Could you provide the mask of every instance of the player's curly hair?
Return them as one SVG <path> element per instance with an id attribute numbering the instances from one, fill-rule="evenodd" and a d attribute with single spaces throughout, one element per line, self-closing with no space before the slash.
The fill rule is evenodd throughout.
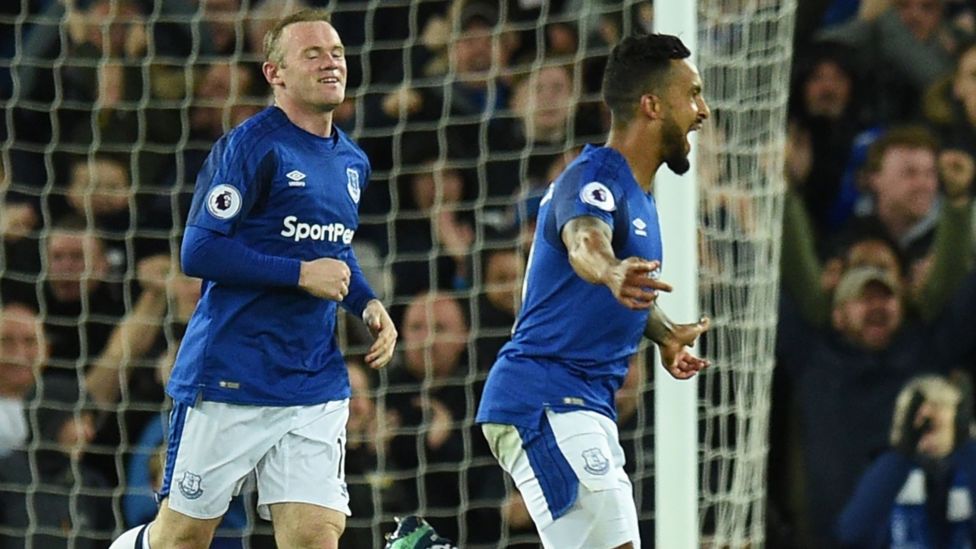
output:
<path id="1" fill-rule="evenodd" d="M 691 53 L 678 37 L 664 34 L 646 34 L 626 37 L 615 46 L 609 55 L 602 84 L 603 97 L 615 120 L 626 123 L 633 117 L 635 104 L 644 93 L 661 90 L 661 85 L 666 83 L 666 78 L 671 66 L 671 61 L 688 58 Z"/>

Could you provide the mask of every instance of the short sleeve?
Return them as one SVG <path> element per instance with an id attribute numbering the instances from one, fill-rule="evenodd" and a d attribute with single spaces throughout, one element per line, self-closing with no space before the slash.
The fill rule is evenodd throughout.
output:
<path id="1" fill-rule="evenodd" d="M 556 184 L 553 194 L 553 202 L 552 206 L 555 216 L 557 233 L 561 233 L 563 226 L 571 220 L 577 217 L 586 216 L 594 217 L 604 221 L 613 230 L 618 201 L 622 198 L 613 183 L 582 177 L 572 173 L 568 173 Z"/>
<path id="2" fill-rule="evenodd" d="M 193 200 L 188 218 L 187 224 L 207 229 L 228 236 L 232 236 L 259 198 L 270 181 L 275 162 L 273 150 L 256 151 L 257 147 L 248 147 L 249 142 L 226 136 L 215 145 L 197 177 Z"/>

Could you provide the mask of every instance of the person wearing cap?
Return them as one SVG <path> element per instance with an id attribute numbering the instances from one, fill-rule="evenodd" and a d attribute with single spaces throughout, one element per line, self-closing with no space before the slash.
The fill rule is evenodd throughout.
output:
<path id="1" fill-rule="evenodd" d="M 842 277 L 834 293 L 832 317 L 833 327 L 850 343 L 868 350 L 883 350 L 890 344 L 902 322 L 904 313 L 899 283 L 890 272 L 871 267 L 858 267 L 851 270 Z"/>
<path id="2" fill-rule="evenodd" d="M 905 286 L 891 273 L 868 265 L 850 268 L 841 277 L 833 297 L 829 325 L 811 326 L 797 311 L 792 294 L 783 292 L 776 344 L 778 371 L 792 396 L 790 403 L 774 402 L 774 407 L 796 416 L 795 434 L 800 460 L 798 475 L 803 488 L 790 487 L 802 493 L 799 514 L 802 541 L 798 545 L 816 547 L 836 547 L 831 528 L 873 453 L 887 446 L 891 417 L 878 411 L 893 409 L 899 391 L 909 379 L 924 373 L 944 373 L 973 352 L 962 327 L 976 324 L 976 276 L 969 275 L 939 320 L 927 323 L 904 312 Z"/>

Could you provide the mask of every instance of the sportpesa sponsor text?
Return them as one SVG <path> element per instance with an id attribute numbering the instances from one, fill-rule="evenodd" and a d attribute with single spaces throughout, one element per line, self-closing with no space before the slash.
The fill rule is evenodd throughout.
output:
<path id="1" fill-rule="evenodd" d="M 308 239 L 322 241 L 337 242 L 340 240 L 345 244 L 350 244 L 352 240 L 355 231 L 338 222 L 324 225 L 313 223 L 307 223 L 299 221 L 297 216 L 288 216 L 283 219 L 283 230 L 279 233 L 286 238 L 291 238 L 296 242 Z"/>

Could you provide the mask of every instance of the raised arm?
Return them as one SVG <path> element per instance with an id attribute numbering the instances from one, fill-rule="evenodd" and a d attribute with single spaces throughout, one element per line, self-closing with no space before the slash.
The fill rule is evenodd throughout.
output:
<path id="1" fill-rule="evenodd" d="M 640 310 L 650 308 L 656 298 L 657 291 L 671 291 L 671 286 L 665 282 L 651 278 L 652 273 L 656 272 L 660 263 L 636 257 L 631 257 L 621 260 L 615 256 L 612 246 L 612 235 L 610 227 L 604 222 L 594 217 L 582 216 L 568 221 L 561 232 L 562 240 L 567 249 L 570 263 L 577 275 L 588 282 L 607 286 L 619 302 L 630 309 Z"/>
<path id="2" fill-rule="evenodd" d="M 113 330 L 104 349 L 86 375 L 85 380 L 86 389 L 97 405 L 104 407 L 110 406 L 117 402 L 124 373 L 133 362 L 147 353 L 160 331 L 167 308 L 166 279 L 171 268 L 171 260 L 168 254 L 146 258 L 140 262 L 138 267 L 139 277 L 143 290 L 133 308 Z"/>
<path id="3" fill-rule="evenodd" d="M 973 238 L 970 223 L 973 202 L 970 191 L 976 171 L 976 163 L 968 153 L 958 150 L 946 150 L 939 155 L 939 165 L 945 189 L 946 199 L 941 211 L 932 249 L 932 265 L 924 284 L 913 303 L 924 320 L 932 321 L 941 313 L 952 296 L 962 284 L 973 266 L 972 246 Z"/>

